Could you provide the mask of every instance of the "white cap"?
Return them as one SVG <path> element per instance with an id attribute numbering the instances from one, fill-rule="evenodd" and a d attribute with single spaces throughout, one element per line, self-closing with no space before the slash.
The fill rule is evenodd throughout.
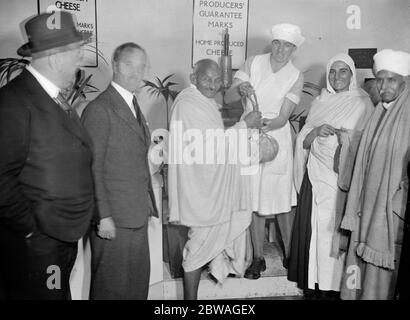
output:
<path id="1" fill-rule="evenodd" d="M 305 38 L 302 36 L 301 31 L 299 27 L 295 25 L 286 23 L 281 23 L 283 24 L 278 24 L 273 26 L 271 30 L 273 40 L 278 39 L 287 41 L 297 46 L 298 47 L 304 42 Z"/>
<path id="2" fill-rule="evenodd" d="M 402 51 L 397 51 L 390 49 L 384 49 L 374 55 L 373 60 L 374 58 L 374 69 L 376 73 L 381 70 L 385 70 L 393 72 L 399 74 L 403 76 L 408 76 L 410 73 L 410 54 Z"/>

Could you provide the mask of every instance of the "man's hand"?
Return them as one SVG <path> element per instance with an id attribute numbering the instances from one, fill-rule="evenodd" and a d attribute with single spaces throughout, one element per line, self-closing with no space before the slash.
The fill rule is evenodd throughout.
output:
<path id="1" fill-rule="evenodd" d="M 99 224 L 98 227 L 98 236 L 104 239 L 106 239 L 110 240 L 115 238 L 116 234 L 115 225 L 113 219 L 110 217 L 106 217 L 108 218 L 101 219 Z"/>
<path id="2" fill-rule="evenodd" d="M 330 135 L 334 135 L 336 131 L 337 130 L 333 127 L 327 124 L 324 124 L 320 126 L 316 128 L 315 127 L 316 135 L 317 136 L 322 137 L 326 137 Z"/>
<path id="3" fill-rule="evenodd" d="M 272 119 L 264 118 L 260 121 L 262 121 L 262 129 L 261 127 L 262 132 L 266 133 L 267 132 L 272 130 L 272 128 L 270 126 L 272 122 Z"/>
<path id="4" fill-rule="evenodd" d="M 258 111 L 252 111 L 245 116 L 243 120 L 246 122 L 248 128 L 260 128 L 262 125 L 262 117 L 260 112 Z"/>
<path id="5" fill-rule="evenodd" d="M 254 89 L 250 83 L 251 82 L 245 81 L 247 82 L 243 82 L 238 85 L 238 89 L 239 93 L 242 97 L 249 97 L 253 95 L 255 91 L 254 90 Z"/>

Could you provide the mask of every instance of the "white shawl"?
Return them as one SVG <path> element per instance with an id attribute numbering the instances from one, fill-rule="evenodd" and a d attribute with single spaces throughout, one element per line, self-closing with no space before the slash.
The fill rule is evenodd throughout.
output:
<path id="1" fill-rule="evenodd" d="M 192 227 L 201 227 L 217 225 L 229 221 L 234 213 L 243 214 L 250 211 L 250 192 L 246 190 L 248 176 L 241 175 L 241 161 L 229 161 L 238 156 L 239 143 L 230 142 L 228 138 L 224 138 L 225 146 L 217 146 L 212 144 L 215 140 L 206 134 L 217 131 L 225 133 L 223 122 L 216 102 L 203 96 L 193 85 L 192 86 L 183 90 L 178 96 L 173 105 L 170 127 L 169 145 L 168 170 L 170 222 L 177 223 Z M 247 137 L 246 122 L 242 121 L 230 129 L 237 132 L 241 131 Z M 214 160 L 218 155 L 224 157 L 226 161 L 206 163 L 206 157 L 211 155 Z M 196 147 L 192 144 L 194 140 Z M 190 129 L 192 134 L 188 134 Z"/>
<path id="2" fill-rule="evenodd" d="M 327 172 L 310 172 L 310 174 L 320 176 L 329 179 L 329 183 L 333 188 L 337 188 L 337 175 L 334 171 L 334 161 L 336 150 L 339 145 L 336 135 L 325 137 L 317 137 L 313 142 L 310 149 L 303 149 L 303 142 L 308 134 L 315 128 L 324 124 L 328 124 L 337 129 L 343 128 L 348 130 L 342 140 L 348 142 L 355 135 L 357 131 L 361 131 L 374 109 L 367 93 L 363 90 L 356 87 L 356 73 L 353 61 L 350 57 L 344 54 L 339 54 L 330 60 L 327 66 L 326 78 L 328 79 L 329 71 L 332 64 L 336 61 L 342 61 L 349 65 L 352 72 L 352 78 L 348 91 L 337 93 L 332 88 L 327 79 L 327 90 L 323 89 L 321 95 L 314 100 L 305 124 L 298 136 L 296 140 L 294 167 L 294 181 L 296 189 L 299 193 L 305 171 L 308 158 L 310 152 L 312 157 L 321 162 L 328 168 Z"/>

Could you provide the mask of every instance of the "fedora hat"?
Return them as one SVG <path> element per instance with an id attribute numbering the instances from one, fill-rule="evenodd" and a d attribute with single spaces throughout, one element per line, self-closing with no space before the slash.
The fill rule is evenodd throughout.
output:
<path id="1" fill-rule="evenodd" d="M 21 46 L 17 51 L 20 56 L 27 57 L 31 56 L 32 54 L 55 48 L 63 47 L 72 43 L 85 41 L 91 37 L 92 33 L 81 32 L 76 28 L 74 18 L 71 13 L 64 11 L 58 11 L 50 13 L 42 13 L 32 18 L 25 23 L 25 28 L 28 39 L 28 42 Z M 59 21 L 54 21 L 56 14 L 59 14 Z M 59 25 L 54 25 L 53 22 L 59 22 Z"/>

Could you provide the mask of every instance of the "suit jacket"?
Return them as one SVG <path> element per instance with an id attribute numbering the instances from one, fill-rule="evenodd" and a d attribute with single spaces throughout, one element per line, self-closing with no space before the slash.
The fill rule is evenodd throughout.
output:
<path id="1" fill-rule="evenodd" d="M 142 128 L 125 101 L 115 88 L 111 85 L 94 100 L 88 104 L 82 115 L 82 122 L 88 131 L 93 143 L 93 172 L 95 184 L 96 197 L 99 219 L 112 217 L 116 226 L 126 228 L 138 228 L 146 224 L 150 214 L 158 216 L 151 184 L 151 179 L 147 160 L 148 150 L 150 143 L 150 134 L 144 118 Z"/>
<path id="2" fill-rule="evenodd" d="M 93 211 L 94 195 L 91 169 L 92 155 L 89 137 L 79 121 L 69 117 L 47 93 L 29 71 L 24 70 L 21 74 L 0 90 L 0 223 L 14 232 L 24 236 L 37 229 L 52 237 L 65 241 L 75 242 L 85 234 L 89 226 Z"/>

